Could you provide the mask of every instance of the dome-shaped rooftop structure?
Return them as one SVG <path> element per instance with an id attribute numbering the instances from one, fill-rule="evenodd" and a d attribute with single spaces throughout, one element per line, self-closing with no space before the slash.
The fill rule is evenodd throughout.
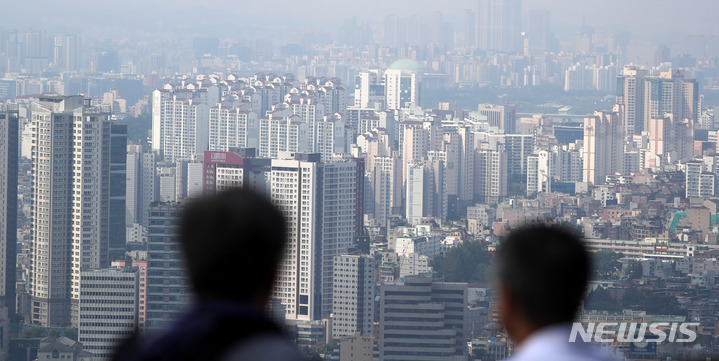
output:
<path id="1" fill-rule="evenodd" d="M 406 70 L 420 72 L 423 70 L 423 66 L 411 59 L 405 58 L 404 59 L 400 59 L 394 62 L 390 65 L 389 69 Z"/>

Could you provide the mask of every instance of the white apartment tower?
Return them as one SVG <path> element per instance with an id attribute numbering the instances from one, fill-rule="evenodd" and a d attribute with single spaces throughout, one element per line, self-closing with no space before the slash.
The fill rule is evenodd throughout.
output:
<path id="1" fill-rule="evenodd" d="M 481 115 L 485 116 L 487 118 L 486 122 L 490 125 L 498 128 L 504 131 L 505 134 L 513 134 L 516 130 L 516 108 L 512 105 L 479 104 L 477 112 Z"/>
<path id="2" fill-rule="evenodd" d="M 458 163 L 459 167 L 458 176 L 458 190 L 459 200 L 467 202 L 473 200 L 476 186 L 474 181 L 475 173 L 475 158 L 476 154 L 475 145 L 475 133 L 467 126 L 457 128 L 457 133 L 451 133 L 445 134 L 445 141 L 451 144 L 451 152 L 456 151 L 458 155 Z"/>
<path id="3" fill-rule="evenodd" d="M 351 336 L 358 333 L 367 336 L 372 335 L 373 330 L 375 287 L 375 261 L 373 257 L 368 255 L 355 255 L 346 254 L 334 257 L 333 280 L 332 312 L 334 316 L 332 323 L 332 339 L 338 339 L 344 336 Z"/>
<path id="4" fill-rule="evenodd" d="M 288 243 L 272 296 L 280 299 L 286 310 L 286 319 L 300 321 L 318 320 L 329 315 L 332 311 L 332 273 L 334 256 L 340 255 L 349 248 L 362 227 L 363 203 L 363 162 L 356 160 L 349 160 L 321 163 L 319 153 L 295 154 L 295 159 L 273 159 L 271 165 L 271 199 L 284 214 L 288 227 Z"/>
<path id="5" fill-rule="evenodd" d="M 406 184 L 408 177 L 408 166 L 413 163 L 420 163 L 426 158 L 429 147 L 429 130 L 422 127 L 422 122 L 403 122 L 402 125 L 405 125 L 402 132 L 403 136 L 400 141 L 400 148 L 402 151 L 402 165 L 403 169 L 402 174 L 403 185 Z M 408 123 L 418 123 L 416 124 L 406 124 Z"/>
<path id="6" fill-rule="evenodd" d="M 682 71 L 676 70 L 662 72 L 657 76 L 649 76 L 646 71 L 632 66 L 626 66 L 617 78 L 617 103 L 624 106 L 623 120 L 625 124 L 627 138 L 637 135 L 641 135 L 643 131 L 650 131 L 650 122 L 654 119 L 664 118 L 667 113 L 679 121 L 689 118 L 691 122 L 696 122 L 701 111 L 699 107 L 699 95 L 698 84 L 695 79 L 686 79 Z"/>
<path id="7" fill-rule="evenodd" d="M 583 160 L 583 181 L 592 183 L 596 185 L 604 183 L 606 174 L 612 174 L 623 171 L 624 151 L 625 138 L 624 127 L 622 123 L 622 115 L 623 111 L 621 105 L 615 105 L 614 111 L 610 112 L 595 111 L 593 116 L 585 117 L 584 121 Z"/>
<path id="8" fill-rule="evenodd" d="M 325 112 L 330 113 L 344 113 L 347 107 L 347 96 L 346 91 L 339 78 L 334 78 L 328 79 L 324 77 L 309 77 L 304 80 L 301 86 L 306 94 L 316 97 L 323 106 Z"/>
<path id="9" fill-rule="evenodd" d="M 227 151 L 231 148 L 238 148 L 257 147 L 257 142 L 259 135 L 259 121 L 256 113 L 238 106 L 226 103 L 219 103 L 209 108 L 209 150 L 218 151 Z"/>
<path id="10" fill-rule="evenodd" d="M 372 69 L 372 70 L 361 72 L 357 76 L 357 83 L 355 87 L 354 98 L 354 108 L 370 108 L 377 104 L 383 105 L 385 101 L 385 95 L 384 78 L 382 72 L 376 69 Z"/>
<path id="11" fill-rule="evenodd" d="M 405 217 L 411 225 L 416 225 L 421 223 L 422 218 L 427 217 L 431 217 L 440 220 L 446 220 L 447 204 L 447 197 L 445 183 L 445 170 L 444 161 L 433 156 L 431 159 L 407 165 L 407 180 L 405 186 Z"/>
<path id="12" fill-rule="evenodd" d="M 209 126 L 209 110 L 207 100 L 199 96 L 197 92 L 189 90 L 170 92 L 156 89 L 153 93 L 153 149 L 159 152 L 163 160 L 170 162 L 186 159 L 191 159 L 193 155 L 201 153 L 208 148 Z"/>
<path id="13" fill-rule="evenodd" d="M 401 179 L 402 176 L 400 159 L 395 156 L 375 156 L 373 162 L 373 169 L 368 173 L 368 177 L 371 181 L 371 187 L 373 202 L 372 202 L 374 210 L 373 217 L 379 224 L 388 225 L 388 220 L 393 211 L 401 206 L 402 196 L 401 192 L 402 188 Z"/>
<path id="14" fill-rule="evenodd" d="M 31 106 L 33 149 L 32 176 L 32 213 L 31 268 L 29 276 L 29 291 L 31 299 L 30 323 L 43 326 L 66 326 L 77 321 L 77 301 L 79 297 L 79 280 L 81 270 L 107 267 L 111 234 L 124 231 L 124 201 L 120 212 L 114 212 L 111 207 L 111 192 L 116 186 L 111 178 L 111 162 L 118 157 L 113 151 L 125 153 L 125 139 L 121 136 L 114 137 L 110 114 L 99 108 L 89 106 L 88 101 L 81 96 L 50 96 L 41 98 Z M 122 230 L 116 230 L 114 226 L 117 221 L 122 224 Z M 113 141 L 121 142 L 121 147 L 113 147 Z M 121 194 L 124 199 L 124 187 Z"/>
<path id="15" fill-rule="evenodd" d="M 631 139 L 635 135 L 640 135 L 644 129 L 644 77 L 647 75 L 645 70 L 639 69 L 633 66 L 628 66 L 623 69 L 621 74 L 617 76 L 617 104 L 624 105 L 623 121 L 627 137 Z"/>
<path id="16" fill-rule="evenodd" d="M 145 228 L 148 225 L 149 205 L 158 199 L 159 181 L 156 172 L 157 162 L 155 152 L 143 152 L 142 145 L 128 145 L 127 149 L 126 194 L 126 225 L 131 228 L 134 224 L 138 224 Z"/>
<path id="17" fill-rule="evenodd" d="M 529 171 L 527 175 L 527 194 L 546 192 L 552 192 L 552 183 L 556 181 L 563 182 L 580 182 L 582 179 L 582 156 L 580 152 L 572 147 L 565 145 L 554 145 L 548 150 L 540 150 L 530 157 L 529 162 Z"/>
<path id="18" fill-rule="evenodd" d="M 660 117 L 650 119 L 647 123 L 648 129 L 648 150 L 645 154 L 645 167 L 654 168 L 658 168 L 664 165 L 676 163 L 676 162 L 689 159 L 694 155 L 693 136 L 694 122 L 688 118 L 678 118 L 670 113 L 665 113 L 665 115 Z"/>
<path id="19" fill-rule="evenodd" d="M 289 96 L 285 96 L 288 100 L 289 109 L 294 115 L 298 115 L 303 122 L 307 124 L 307 137 L 309 145 L 308 151 L 312 152 L 316 151 L 316 139 L 315 135 L 316 131 L 317 123 L 322 120 L 326 109 L 319 98 L 311 96 Z"/>
<path id="20" fill-rule="evenodd" d="M 715 194 L 715 173 L 709 172 L 704 163 L 701 160 L 688 162 L 684 165 L 685 169 L 685 179 L 686 197 L 704 198 L 707 199 Z"/>
<path id="21" fill-rule="evenodd" d="M 415 225 L 419 224 L 424 216 L 428 215 L 425 210 L 432 201 L 433 191 L 431 184 L 432 179 L 431 174 L 421 163 L 412 163 L 407 165 L 405 189 L 405 217 L 411 225 Z"/>
<path id="22" fill-rule="evenodd" d="M 502 146 L 495 149 L 480 149 L 476 151 L 474 171 L 474 191 L 475 199 L 483 203 L 499 203 L 503 198 L 507 196 L 507 155 Z"/>
<path id="23" fill-rule="evenodd" d="M 645 126 L 651 119 L 655 119 L 663 117 L 668 113 L 672 115 L 678 122 L 688 118 L 692 123 L 697 122 L 700 111 L 698 108 L 699 98 L 698 84 L 695 79 L 686 79 L 682 71 L 678 70 L 663 72 L 657 77 L 646 77 L 644 88 L 644 115 Z"/>
<path id="24" fill-rule="evenodd" d="M 394 62 L 385 72 L 384 76 L 386 103 L 387 109 L 398 109 L 407 107 L 410 104 L 419 104 L 420 96 L 420 76 L 423 68 L 420 64 L 410 59 L 402 59 Z"/>
<path id="25" fill-rule="evenodd" d="M 313 130 L 299 115 L 277 116 L 273 114 L 260 120 L 259 141 L 259 156 L 262 157 L 276 159 L 281 152 L 307 152 L 312 150 L 310 136 Z"/>
<path id="26" fill-rule="evenodd" d="M 316 128 L 316 152 L 321 154 L 323 161 L 328 161 L 335 155 L 343 155 L 348 153 L 348 145 L 352 142 L 351 138 L 351 131 L 347 126 L 342 114 L 338 113 L 333 113 L 324 116 L 323 120 L 317 123 Z"/>

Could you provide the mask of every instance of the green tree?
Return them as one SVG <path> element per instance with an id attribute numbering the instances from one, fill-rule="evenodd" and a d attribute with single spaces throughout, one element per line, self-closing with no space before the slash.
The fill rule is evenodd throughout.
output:
<path id="1" fill-rule="evenodd" d="M 32 327 L 34 328 L 25 329 L 22 334 L 23 339 L 24 338 L 42 338 L 48 336 L 48 333 L 46 329 L 37 327 Z"/>
<path id="2" fill-rule="evenodd" d="M 128 129 L 128 133 L 127 137 L 129 142 L 142 145 L 146 143 L 148 135 L 152 125 L 151 115 L 148 113 L 140 115 L 139 117 L 133 117 L 129 116 L 122 119 L 117 122 L 123 124 L 127 124 Z"/>
<path id="3" fill-rule="evenodd" d="M 661 315 L 685 315 L 686 313 L 680 306 L 676 298 L 672 296 L 658 295 L 652 295 L 647 297 L 645 302 L 643 306 L 645 311 L 650 314 Z"/>
<path id="4" fill-rule="evenodd" d="M 621 310 L 619 303 L 612 299 L 609 293 L 605 288 L 601 287 L 597 287 L 595 290 L 588 294 L 585 300 L 584 308 L 588 310 L 606 311 L 611 312 L 616 312 Z"/>
<path id="5" fill-rule="evenodd" d="M 594 273 L 596 277 L 601 278 L 613 276 L 616 273 L 621 269 L 621 263 L 619 260 L 623 255 L 619 253 L 611 251 L 600 251 L 592 253 L 592 260 L 594 269 Z"/>
<path id="6" fill-rule="evenodd" d="M 490 267 L 491 255 L 482 243 L 474 241 L 466 241 L 461 245 L 450 249 L 443 255 L 436 256 L 432 262 L 432 266 L 437 274 L 450 282 L 486 282 L 490 280 Z"/>
<path id="7" fill-rule="evenodd" d="M 636 288 L 630 288 L 625 293 L 622 299 L 622 306 L 625 308 L 629 308 L 635 310 L 641 310 L 653 315 L 686 315 L 686 311 L 682 309 L 675 296 L 666 295 L 648 294 L 647 293 L 640 291 Z"/>
<path id="8" fill-rule="evenodd" d="M 646 302 L 646 295 L 638 290 L 638 289 L 633 287 L 628 289 L 624 294 L 622 298 L 622 306 L 626 308 L 637 309 L 643 309 Z"/>
<path id="9" fill-rule="evenodd" d="M 643 273 L 641 262 L 637 260 L 633 260 L 628 264 L 627 271 L 627 278 L 630 280 L 638 279 L 642 277 Z"/>

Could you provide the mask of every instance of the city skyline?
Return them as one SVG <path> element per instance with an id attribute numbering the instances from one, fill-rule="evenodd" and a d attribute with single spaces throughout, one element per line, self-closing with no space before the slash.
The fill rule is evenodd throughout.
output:
<path id="1" fill-rule="evenodd" d="M 130 28 L 134 32 L 145 28 L 159 33 L 172 29 L 190 33 L 192 28 L 165 20 L 161 14 L 174 14 L 178 16 L 201 13 L 207 13 L 209 19 L 219 8 L 224 10 L 219 22 L 215 21 L 214 29 L 225 29 L 261 26 L 273 17 L 280 17 L 288 24 L 295 24 L 312 29 L 312 23 L 339 26 L 343 20 L 356 16 L 362 22 L 378 23 L 389 14 L 431 16 L 433 12 L 441 10 L 445 14 L 459 21 L 466 9 L 477 12 L 477 1 L 454 0 L 446 1 L 440 9 L 428 0 L 425 4 L 407 0 L 385 3 L 374 0 L 362 2 L 320 0 L 305 4 L 277 0 L 243 5 L 241 9 L 231 2 L 223 1 L 202 5 L 189 1 L 156 1 L 151 8 L 137 0 L 114 5 L 85 0 L 74 0 L 60 5 L 49 3 L 40 8 L 32 7 L 33 16 L 27 16 L 29 3 L 18 3 L 8 4 L 8 11 L 0 17 L 4 24 L 17 27 L 44 28 L 57 27 L 57 30 L 72 30 L 77 31 L 81 29 L 72 25 L 76 16 L 112 12 L 116 15 L 108 21 L 93 23 L 92 17 L 84 17 L 85 22 L 98 29 L 126 32 Z M 643 43 L 655 42 L 661 37 L 667 39 L 675 36 L 700 35 L 719 35 L 719 31 L 714 27 L 711 9 L 713 4 L 712 0 L 701 0 L 679 7 L 671 0 L 652 1 L 648 0 L 634 0 L 630 2 L 614 0 L 602 2 L 578 1 L 522 0 L 523 22 L 527 31 L 529 11 L 547 9 L 551 12 L 552 29 L 561 39 L 567 39 L 584 24 L 604 31 L 615 32 L 628 31 Z M 62 14 L 62 20 L 57 19 L 35 25 L 33 19 L 41 18 L 37 13 Z M 208 31 L 194 28 L 202 34 L 222 36 L 222 30 Z M 672 24 L 672 31 L 659 30 L 669 20 Z M 636 16 L 650 8 L 654 16 Z M 204 20 L 200 18 L 198 24 L 203 24 Z M 230 14 L 238 16 L 236 21 Z M 617 7 L 624 11 L 616 12 Z M 383 9 L 379 14 L 376 9 Z"/>
<path id="2" fill-rule="evenodd" d="M 501 360 L 516 353 L 519 340 L 501 326 L 502 298 L 495 286 L 494 255 L 517 228 L 538 224 L 562 225 L 582 236 L 594 259 L 593 280 L 576 321 L 692 322 L 697 339 L 687 344 L 661 344 L 647 351 L 625 342 L 614 343 L 610 351 L 621 358 L 719 354 L 719 149 L 719 29 L 713 26 L 717 3 L 706 0 L 683 4 L 662 0 L 589 2 L 514 0 L 356 2 L 336 1 L 197 4 L 188 0 L 114 3 L 72 0 L 35 9 L 23 3 L 9 4 L 0 17 L 0 182 L 0 284 L 0 361 L 11 361 L 4 349 L 28 357 L 108 360 L 116 339 L 137 330 L 152 333 L 170 325 L 197 301 L 189 284 L 178 224 L 186 206 L 196 198 L 240 187 L 258 192 L 273 204 L 286 220 L 286 245 L 268 293 L 267 315 L 288 331 L 303 354 L 329 361 L 439 360 Z M 218 287 L 246 287 L 247 271 L 232 273 L 234 258 L 228 252 Z"/>

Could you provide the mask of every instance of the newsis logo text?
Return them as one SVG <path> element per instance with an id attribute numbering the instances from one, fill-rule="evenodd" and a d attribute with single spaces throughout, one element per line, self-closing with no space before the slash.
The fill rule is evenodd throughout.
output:
<path id="1" fill-rule="evenodd" d="M 696 340 L 697 336 L 696 332 L 692 329 L 698 326 L 698 322 L 671 323 L 667 322 L 644 323 L 592 322 L 584 324 L 578 322 L 573 324 L 569 340 L 571 342 L 577 342 L 577 335 L 582 341 L 587 342 L 593 341 L 599 343 L 624 342 L 635 342 L 639 343 L 643 342 L 660 343 L 665 341 L 672 342 L 692 342 Z"/>

